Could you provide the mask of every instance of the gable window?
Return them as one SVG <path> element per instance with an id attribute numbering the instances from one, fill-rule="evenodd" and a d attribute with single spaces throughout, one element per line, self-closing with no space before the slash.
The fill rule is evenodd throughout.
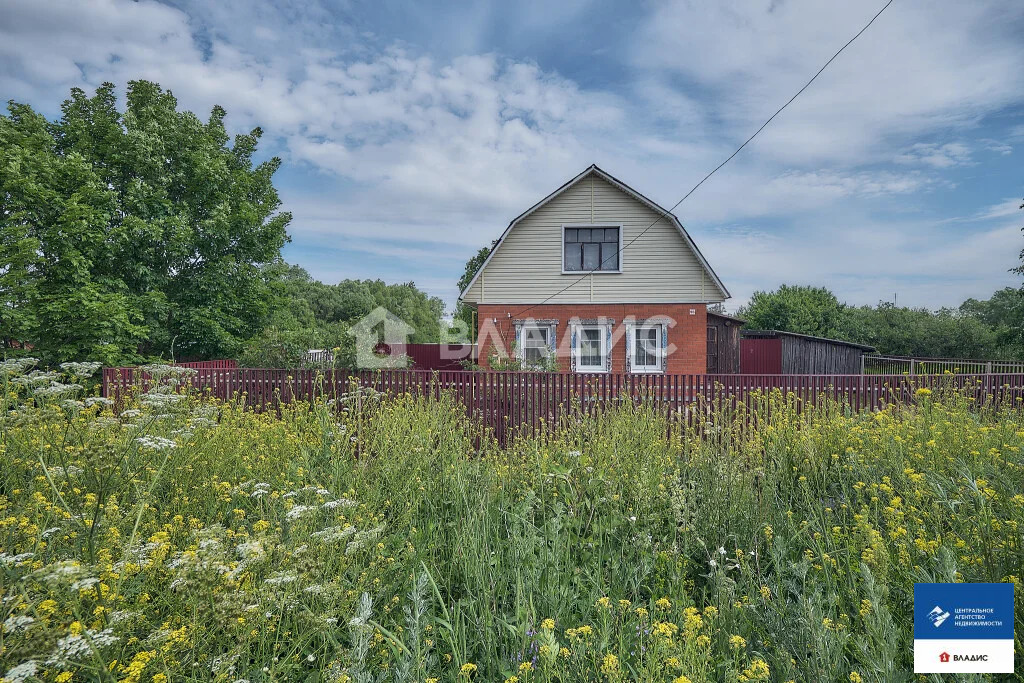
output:
<path id="1" fill-rule="evenodd" d="M 628 347 L 630 366 L 630 371 L 636 373 L 659 373 L 664 371 L 664 326 L 660 324 L 641 324 L 631 329 L 628 336 Z"/>
<path id="2" fill-rule="evenodd" d="M 621 250 L 621 226 L 563 226 L 563 272 L 567 273 L 584 271 L 611 272 L 621 272 L 620 254 Z"/>
<path id="3" fill-rule="evenodd" d="M 598 323 L 583 323 L 573 327 L 572 341 L 573 369 L 577 372 L 608 372 L 610 368 L 610 325 Z"/>

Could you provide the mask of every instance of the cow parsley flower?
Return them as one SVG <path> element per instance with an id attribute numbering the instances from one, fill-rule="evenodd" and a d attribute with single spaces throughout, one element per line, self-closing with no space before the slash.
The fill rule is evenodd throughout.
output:
<path id="1" fill-rule="evenodd" d="M 160 451 L 172 449 L 178 446 L 176 441 L 164 437 L 156 436 L 146 436 L 135 439 L 135 441 L 145 448 Z"/>
<path id="2" fill-rule="evenodd" d="M 305 516 L 317 509 L 317 506 L 305 505 L 298 505 L 290 509 L 286 514 L 286 519 L 293 521 Z"/>
<path id="3" fill-rule="evenodd" d="M 106 629 L 102 631 L 97 631 L 89 629 L 81 633 L 73 633 L 58 640 L 56 646 L 46 661 L 47 666 L 62 665 L 80 660 L 91 653 L 92 648 L 100 649 L 116 642 L 118 638 L 113 635 L 112 629 Z"/>
<path id="4" fill-rule="evenodd" d="M 29 660 L 10 669 L 8 669 L 3 678 L 10 683 L 24 683 L 33 678 L 38 670 L 38 663 L 34 660 Z"/>
<path id="5" fill-rule="evenodd" d="M 8 633 L 15 632 L 27 629 L 36 620 L 32 617 L 27 615 L 15 615 L 7 618 L 3 623 L 3 631 Z"/>
<path id="6" fill-rule="evenodd" d="M 84 378 L 92 376 L 101 366 L 102 364 L 98 362 L 66 362 L 60 364 L 60 368 L 69 374 L 78 377 Z"/>
<path id="7" fill-rule="evenodd" d="M 350 508 L 358 506 L 359 502 L 346 498 L 341 498 L 324 503 L 322 507 L 329 510 L 340 507 L 345 508 Z"/>

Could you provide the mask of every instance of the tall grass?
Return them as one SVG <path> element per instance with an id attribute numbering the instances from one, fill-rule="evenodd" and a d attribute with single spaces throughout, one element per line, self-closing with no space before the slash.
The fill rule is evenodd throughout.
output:
<path id="1" fill-rule="evenodd" d="M 914 581 L 1021 581 L 1024 417 L 1016 407 L 979 408 L 956 392 L 921 393 L 913 406 L 855 415 L 828 401 L 798 410 L 790 397 L 769 394 L 749 415 L 720 404 L 686 425 L 643 402 L 621 404 L 600 415 L 570 417 L 549 434 L 522 437 L 504 448 L 479 436 L 455 401 L 351 392 L 337 402 L 296 403 L 266 414 L 174 392 L 180 370 L 155 370 L 166 381 L 130 407 L 83 399 L 74 382 L 8 365 L 1 372 L 4 393 L 0 443 L 0 671 L 8 680 L 201 681 L 504 681 L 883 681 L 912 679 L 912 594 Z"/>

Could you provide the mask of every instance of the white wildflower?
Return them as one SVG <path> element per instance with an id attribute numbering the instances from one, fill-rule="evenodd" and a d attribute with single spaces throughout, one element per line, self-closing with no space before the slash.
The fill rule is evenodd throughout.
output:
<path id="1" fill-rule="evenodd" d="M 4 674 L 4 681 L 11 683 L 23 683 L 35 677 L 38 667 L 38 663 L 33 660 L 29 660 L 10 669 Z"/>
<path id="2" fill-rule="evenodd" d="M 335 542 L 345 539 L 356 533 L 357 529 L 351 525 L 344 528 L 337 526 L 329 527 L 311 534 L 311 537 L 326 543 Z"/>
<path id="3" fill-rule="evenodd" d="M 15 377 L 11 380 L 13 383 L 28 387 L 36 387 L 45 385 L 51 382 L 55 382 L 59 377 L 58 373 L 50 371 L 45 372 L 36 370 L 21 376 Z"/>
<path id="4" fill-rule="evenodd" d="M 271 492 L 271 488 L 270 484 L 261 482 L 256 484 L 253 488 L 252 492 L 250 493 L 250 497 L 258 499 L 267 494 Z"/>
<path id="5" fill-rule="evenodd" d="M 131 409 L 123 411 L 119 416 L 124 419 L 131 419 L 142 415 L 142 411 L 137 409 Z"/>
<path id="6" fill-rule="evenodd" d="M 145 436 L 134 439 L 135 441 L 145 448 L 160 451 L 174 448 L 178 445 L 176 441 L 158 436 Z"/>
<path id="7" fill-rule="evenodd" d="M 20 375 L 38 363 L 39 359 L 26 357 L 27 358 L 11 359 L 0 361 L 0 374 L 5 375 Z"/>
<path id="8" fill-rule="evenodd" d="M 60 364 L 60 368 L 66 372 L 77 377 L 90 377 L 100 368 L 102 364 L 98 362 L 66 362 Z"/>
<path id="9" fill-rule="evenodd" d="M 66 384 L 56 381 L 51 381 L 48 386 L 38 386 L 33 391 L 34 394 L 40 396 L 49 396 L 53 397 L 84 389 L 83 385 L 75 384 Z"/>
<path id="10" fill-rule="evenodd" d="M 0 553 L 0 566 L 13 567 L 18 565 L 34 557 L 34 553 L 31 552 L 21 553 L 22 554 L 12 555 L 5 553 Z"/>
<path id="11" fill-rule="evenodd" d="M 255 540 L 239 544 L 236 548 L 236 550 L 241 557 L 246 560 L 258 558 L 262 558 L 265 554 L 265 550 L 260 542 Z"/>
<path id="12" fill-rule="evenodd" d="M 324 503 L 322 507 L 329 510 L 341 507 L 344 508 L 350 508 L 358 506 L 359 502 L 346 498 L 341 498 Z"/>
<path id="13" fill-rule="evenodd" d="M 99 579 L 94 577 L 89 577 L 75 581 L 71 586 L 71 589 L 76 591 L 88 589 L 99 583 Z"/>
<path id="14" fill-rule="evenodd" d="M 112 629 L 106 629 L 102 631 L 95 631 L 90 629 L 81 634 L 72 634 L 59 639 L 54 649 L 46 661 L 47 666 L 62 665 L 77 661 L 92 653 L 92 648 L 100 649 L 116 642 L 118 638 L 113 635 Z"/>
<path id="15" fill-rule="evenodd" d="M 309 514 L 317 509 L 317 506 L 305 505 L 297 505 L 286 513 L 286 519 L 291 520 L 296 520 Z"/>
<path id="16" fill-rule="evenodd" d="M 56 466 L 48 468 L 48 472 L 50 473 L 50 477 L 56 480 L 78 476 L 84 473 L 83 469 L 74 465 L 69 465 L 66 467 Z"/>
<path id="17" fill-rule="evenodd" d="M 281 572 L 269 578 L 265 579 L 264 583 L 268 585 L 282 585 L 292 583 L 299 579 L 295 573 L 287 572 Z"/>
<path id="18" fill-rule="evenodd" d="M 3 623 L 3 631 L 8 633 L 15 632 L 27 629 L 36 620 L 32 617 L 27 615 L 15 615 L 6 619 Z"/>

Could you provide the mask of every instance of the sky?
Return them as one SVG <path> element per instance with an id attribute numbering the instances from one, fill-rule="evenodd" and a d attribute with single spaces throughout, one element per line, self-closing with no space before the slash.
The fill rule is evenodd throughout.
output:
<path id="1" fill-rule="evenodd" d="M 727 0 L 722 2 L 573 0 L 504 2 L 287 1 L 0 0 L 0 99 L 26 102 L 53 119 L 70 88 L 150 79 L 173 91 L 181 106 L 205 119 L 215 104 L 225 107 L 233 133 L 263 127 L 261 154 L 284 159 L 275 183 L 293 219 L 284 257 L 327 283 L 354 277 L 413 283 L 453 305 L 466 259 L 500 235 L 510 220 L 593 162 L 662 205 L 670 207 L 754 131 L 883 6 L 883 0 Z M 1024 164 L 1024 4 L 1017 0 L 898 0 L 749 146 L 675 211 L 731 293 L 731 312 L 753 293 L 786 283 L 826 286 L 846 303 L 943 307 L 1021 283 L 1009 270 L 1020 263 Z"/>

